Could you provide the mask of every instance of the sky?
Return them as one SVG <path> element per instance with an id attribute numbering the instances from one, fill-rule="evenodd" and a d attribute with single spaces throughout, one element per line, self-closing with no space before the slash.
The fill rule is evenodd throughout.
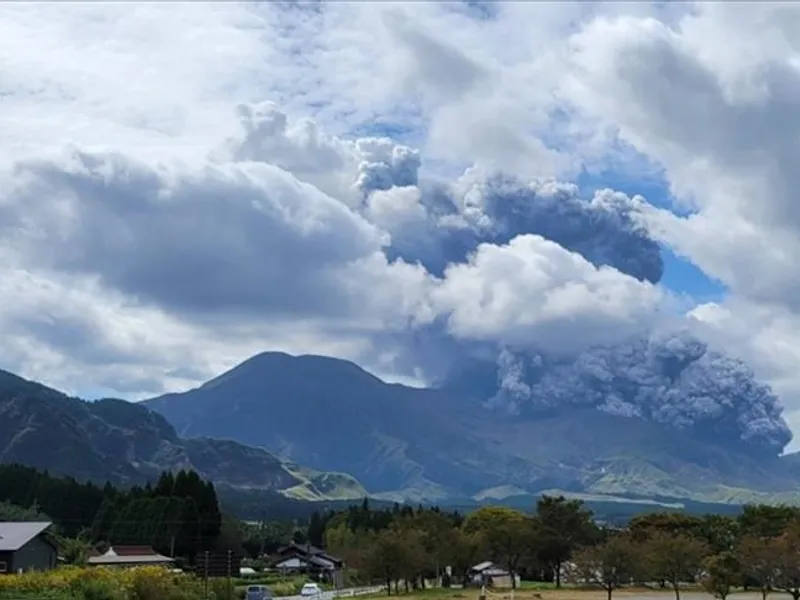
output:
<path id="1" fill-rule="evenodd" d="M 734 420 L 743 439 L 764 439 L 777 448 L 800 426 L 800 269 L 800 206 L 794 197 L 800 145 L 800 3 L 345 2 L 131 3 L 3 3 L 0 9 L 0 259 L 0 367 L 78 395 L 138 399 L 194 386 L 260 351 L 273 350 L 344 357 L 389 380 L 433 385 L 469 356 L 496 363 L 498 391 L 488 402 L 510 410 L 551 397 L 592 396 L 600 409 L 680 423 Z M 569 369 L 565 381 L 593 379 L 602 392 L 535 390 L 560 369 Z M 637 389 L 633 396 L 599 384 L 622 378 Z M 677 375 L 665 366 L 679 354 L 690 366 Z"/>

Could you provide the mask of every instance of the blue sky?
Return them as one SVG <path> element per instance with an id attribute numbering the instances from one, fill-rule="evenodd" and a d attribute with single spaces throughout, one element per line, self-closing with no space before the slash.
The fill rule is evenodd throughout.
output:
<path id="1" fill-rule="evenodd" d="M 662 244 L 662 252 L 665 266 L 664 275 L 660 283 L 675 293 L 688 295 L 698 303 L 709 302 L 717 302 L 723 300 L 726 294 L 726 287 L 717 280 L 710 278 L 690 261 L 675 254 L 671 248 Z M 673 209 L 674 204 L 667 180 L 654 178 L 642 179 L 633 179 L 628 176 L 610 172 L 598 174 L 590 174 L 584 171 L 577 179 L 577 183 L 585 195 L 589 195 L 598 189 L 609 188 L 623 192 L 630 196 L 638 194 L 644 197 L 653 205 L 662 208 Z"/>

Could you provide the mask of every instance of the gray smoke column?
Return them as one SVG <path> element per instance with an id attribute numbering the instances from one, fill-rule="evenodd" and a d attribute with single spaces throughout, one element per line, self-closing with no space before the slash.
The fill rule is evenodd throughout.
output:
<path id="1" fill-rule="evenodd" d="M 756 381 L 751 371 L 742 362 L 709 350 L 705 345 L 685 333 L 674 333 L 669 335 L 635 340 L 609 347 L 593 348 L 568 359 L 551 357 L 545 352 L 535 355 L 514 353 L 508 350 L 501 352 L 497 361 L 497 393 L 486 403 L 511 414 L 534 415 L 537 411 L 589 406 L 601 411 L 626 417 L 640 418 L 694 431 L 705 438 L 713 438 L 727 444 L 741 444 L 777 455 L 791 439 L 791 432 L 782 417 L 782 408 L 769 387 Z"/>

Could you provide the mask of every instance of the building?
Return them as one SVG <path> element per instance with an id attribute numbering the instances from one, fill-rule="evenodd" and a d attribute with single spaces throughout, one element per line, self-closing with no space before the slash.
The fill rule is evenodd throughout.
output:
<path id="1" fill-rule="evenodd" d="M 296 573 L 304 573 L 314 576 L 320 580 L 331 582 L 338 587 L 341 583 L 341 575 L 344 564 L 342 560 L 326 553 L 325 551 L 310 544 L 299 544 L 292 542 L 291 544 L 278 550 L 276 559 L 272 566 L 283 574 Z"/>
<path id="2" fill-rule="evenodd" d="M 118 545 L 109 547 L 107 551 L 103 553 L 94 553 L 88 557 L 87 562 L 90 566 L 123 567 L 128 567 L 148 565 L 167 566 L 173 566 L 174 559 L 160 554 L 148 546 L 128 546 Z"/>
<path id="3" fill-rule="evenodd" d="M 52 569 L 57 566 L 58 556 L 57 546 L 47 533 L 53 523 L 47 522 L 0 522 L 0 574 L 7 573 L 17 573 L 35 570 L 45 570 Z"/>
<path id="4" fill-rule="evenodd" d="M 516 579 L 517 586 L 520 581 L 519 575 L 512 575 L 509 571 L 498 566 L 489 560 L 470 567 L 469 576 L 470 582 L 474 585 L 484 585 L 488 587 L 503 588 L 512 588 L 512 576 Z"/>

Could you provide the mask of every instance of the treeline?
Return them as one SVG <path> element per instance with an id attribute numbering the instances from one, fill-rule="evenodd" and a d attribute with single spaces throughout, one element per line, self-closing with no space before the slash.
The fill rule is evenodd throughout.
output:
<path id="1" fill-rule="evenodd" d="M 506 507 L 483 507 L 465 516 L 426 508 L 395 507 L 391 510 L 372 510 L 368 502 L 341 512 L 311 517 L 308 530 L 309 541 L 321 540 L 329 553 L 342 557 L 365 580 L 384 582 L 393 589 L 424 586 L 425 580 L 440 577 L 449 585 L 444 566 L 451 566 L 452 577 L 468 581 L 471 567 L 487 560 L 524 579 L 554 582 L 559 587 L 565 577 L 577 583 L 599 585 L 611 595 L 613 589 L 638 582 L 655 582 L 664 587 L 672 587 L 679 599 L 681 583 L 703 584 L 714 596 L 724 599 L 734 586 L 747 586 L 761 590 L 765 597 L 769 592 L 780 590 L 800 599 L 800 509 L 790 506 L 747 505 L 737 516 L 717 515 L 694 516 L 677 513 L 653 513 L 636 517 L 624 527 L 598 526 L 591 511 L 578 500 L 543 496 L 530 513 Z"/>
<path id="2" fill-rule="evenodd" d="M 220 536 L 222 519 L 214 486 L 192 471 L 181 471 L 176 474 L 162 473 L 155 485 L 137 486 L 127 489 L 118 489 L 108 483 L 102 487 L 89 483 L 82 483 L 70 477 L 56 477 L 29 467 L 18 465 L 0 465 L 0 501 L 12 506 L 21 507 L 31 514 L 43 514 L 52 519 L 59 535 L 68 538 L 77 538 L 96 546 L 119 544 L 140 545 L 151 545 L 158 551 L 169 555 L 186 557 L 191 561 L 198 552 L 214 548 Z M 6 519 L 15 518 L 12 512 Z"/>

